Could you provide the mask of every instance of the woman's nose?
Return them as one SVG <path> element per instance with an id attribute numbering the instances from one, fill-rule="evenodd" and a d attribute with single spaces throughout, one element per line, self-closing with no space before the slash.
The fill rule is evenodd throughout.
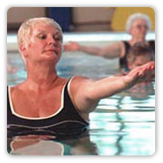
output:
<path id="1" fill-rule="evenodd" d="M 142 30 L 142 33 L 146 34 L 147 30 L 144 26 L 141 30 Z"/>
<path id="2" fill-rule="evenodd" d="M 147 31 L 148 27 L 145 25 L 143 25 L 142 28 L 143 31 Z"/>
<path id="3" fill-rule="evenodd" d="M 53 39 L 53 36 L 49 36 L 48 39 L 48 44 L 51 44 L 56 45 L 56 41 L 54 37 Z"/>

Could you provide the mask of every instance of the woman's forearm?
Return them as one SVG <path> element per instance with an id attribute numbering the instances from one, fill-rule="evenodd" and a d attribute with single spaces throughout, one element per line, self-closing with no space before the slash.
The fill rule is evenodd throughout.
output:
<path id="1" fill-rule="evenodd" d="M 122 46 L 121 42 L 113 43 L 113 44 L 102 47 L 94 46 L 88 46 L 82 45 L 76 42 L 70 42 L 69 44 L 65 44 L 64 46 L 64 50 L 67 51 L 81 51 L 91 55 L 99 56 L 111 59 L 112 58 L 120 57 L 122 50 Z"/>
<path id="2" fill-rule="evenodd" d="M 110 77 L 96 81 L 90 84 L 89 88 L 88 89 L 89 94 L 88 92 L 88 94 L 92 100 L 96 100 L 104 98 L 112 95 L 122 91 L 128 88 L 129 87 L 130 87 L 128 83 L 125 83 L 125 76 L 113 76 L 115 77 Z"/>
<path id="3" fill-rule="evenodd" d="M 95 55 L 100 56 L 101 54 L 101 48 L 100 47 L 90 46 L 86 46 L 80 45 L 79 47 L 79 51 L 81 51 L 87 53 L 91 55 Z"/>
<path id="4" fill-rule="evenodd" d="M 111 45 L 108 45 L 103 47 L 87 46 L 79 45 L 79 50 L 84 52 L 87 53 L 92 54 L 90 55 L 95 55 L 103 57 L 110 59 L 120 57 L 121 51 L 121 44 L 122 43 L 118 42 Z"/>

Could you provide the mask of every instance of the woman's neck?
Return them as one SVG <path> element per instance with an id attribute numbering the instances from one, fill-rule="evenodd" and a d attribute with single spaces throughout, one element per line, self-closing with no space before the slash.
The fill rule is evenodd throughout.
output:
<path id="1" fill-rule="evenodd" d="M 129 41 L 131 45 L 132 45 L 138 42 L 145 42 L 145 38 L 133 38 Z"/>
<path id="2" fill-rule="evenodd" d="M 32 66 L 26 65 L 28 66 L 27 69 L 27 78 L 26 82 L 32 86 L 37 89 L 38 88 L 49 88 L 52 84 L 56 83 L 55 82 L 58 78 L 56 71 L 55 66 L 48 66 L 38 65 Z"/>

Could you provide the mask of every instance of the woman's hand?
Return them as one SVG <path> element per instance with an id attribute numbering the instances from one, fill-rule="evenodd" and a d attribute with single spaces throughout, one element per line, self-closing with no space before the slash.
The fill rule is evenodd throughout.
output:
<path id="1" fill-rule="evenodd" d="M 150 80 L 154 77 L 155 71 L 154 73 L 155 69 L 155 63 L 153 60 L 152 62 L 148 62 L 147 64 L 140 66 L 130 71 L 124 78 L 124 82 L 126 86 L 130 87 L 139 82 L 143 82 L 144 81 L 146 82 Z"/>
<path id="2" fill-rule="evenodd" d="M 80 45 L 76 42 L 70 42 L 67 44 L 63 45 L 64 47 L 64 51 L 79 51 L 80 49 Z"/>

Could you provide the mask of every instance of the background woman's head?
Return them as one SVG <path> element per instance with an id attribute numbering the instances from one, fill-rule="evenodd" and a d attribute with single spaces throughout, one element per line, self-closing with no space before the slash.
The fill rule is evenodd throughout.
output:
<path id="1" fill-rule="evenodd" d="M 147 15 L 139 13 L 138 13 L 131 15 L 128 19 L 126 25 L 126 31 L 132 35 L 134 37 L 138 37 L 140 36 L 138 35 L 143 35 L 139 37 L 144 37 L 145 37 L 146 33 L 147 32 L 151 30 L 151 21 L 149 17 Z"/>
<path id="2" fill-rule="evenodd" d="M 60 32 L 62 36 L 62 30 L 59 24 L 57 23 L 52 19 L 44 17 L 41 17 L 37 18 L 32 18 L 24 22 L 20 27 L 18 31 L 18 37 L 17 35 L 18 41 L 19 50 L 24 61 L 25 63 L 25 60 L 24 56 L 23 56 L 21 51 L 20 46 L 23 45 L 27 48 L 29 44 L 30 39 L 32 32 L 32 31 L 37 25 L 42 24 L 49 26 L 51 26 L 58 29 Z"/>

